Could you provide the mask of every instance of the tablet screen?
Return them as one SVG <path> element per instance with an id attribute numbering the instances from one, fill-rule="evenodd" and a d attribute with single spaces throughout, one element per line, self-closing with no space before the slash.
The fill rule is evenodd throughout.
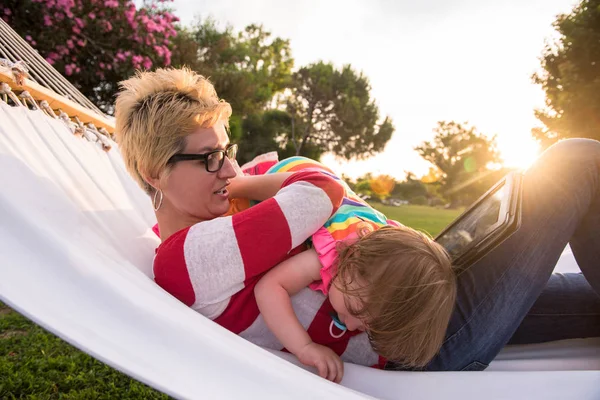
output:
<path id="1" fill-rule="evenodd" d="M 506 186 L 504 183 L 461 216 L 435 240 L 448 251 L 454 261 L 472 246 L 480 242 L 503 221 L 499 221 L 499 216 L 503 201 L 506 197 Z"/>

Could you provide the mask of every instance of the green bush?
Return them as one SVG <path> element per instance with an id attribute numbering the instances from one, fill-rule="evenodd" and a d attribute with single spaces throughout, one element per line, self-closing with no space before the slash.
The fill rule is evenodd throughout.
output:
<path id="1" fill-rule="evenodd" d="M 427 205 L 427 201 L 428 202 L 426 197 L 422 195 L 418 196 L 416 196 L 410 199 L 410 203 L 414 205 Z"/>

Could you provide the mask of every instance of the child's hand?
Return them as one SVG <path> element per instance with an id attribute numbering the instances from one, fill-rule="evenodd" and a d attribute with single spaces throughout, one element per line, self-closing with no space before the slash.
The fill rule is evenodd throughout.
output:
<path id="1" fill-rule="evenodd" d="M 343 375 L 343 363 L 337 354 L 327 347 L 311 342 L 304 347 L 298 352 L 297 356 L 301 363 L 310 366 L 316 367 L 320 376 L 329 380 L 337 383 L 341 382 Z"/>
<path id="2" fill-rule="evenodd" d="M 244 174 L 239 165 L 237 161 L 238 160 L 233 160 L 232 163 L 233 168 L 236 173 L 236 177 L 243 176 L 244 176 Z"/>

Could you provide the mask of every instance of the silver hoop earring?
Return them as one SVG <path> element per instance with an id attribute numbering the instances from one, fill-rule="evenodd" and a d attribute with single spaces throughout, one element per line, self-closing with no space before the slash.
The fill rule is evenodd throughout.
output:
<path id="1" fill-rule="evenodd" d="M 158 211 L 162 205 L 163 201 L 163 194 L 162 190 L 158 189 L 157 191 L 156 189 L 153 199 L 153 203 L 154 211 Z M 160 198 L 157 205 L 157 196 L 160 192 Z"/>

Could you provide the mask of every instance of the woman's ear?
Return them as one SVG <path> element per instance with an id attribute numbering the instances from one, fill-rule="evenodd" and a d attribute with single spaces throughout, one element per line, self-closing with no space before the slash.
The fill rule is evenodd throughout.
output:
<path id="1" fill-rule="evenodd" d="M 145 175 L 143 177 L 144 181 L 155 189 L 159 189 L 160 185 L 160 178 L 158 177 L 152 177 Z"/>

